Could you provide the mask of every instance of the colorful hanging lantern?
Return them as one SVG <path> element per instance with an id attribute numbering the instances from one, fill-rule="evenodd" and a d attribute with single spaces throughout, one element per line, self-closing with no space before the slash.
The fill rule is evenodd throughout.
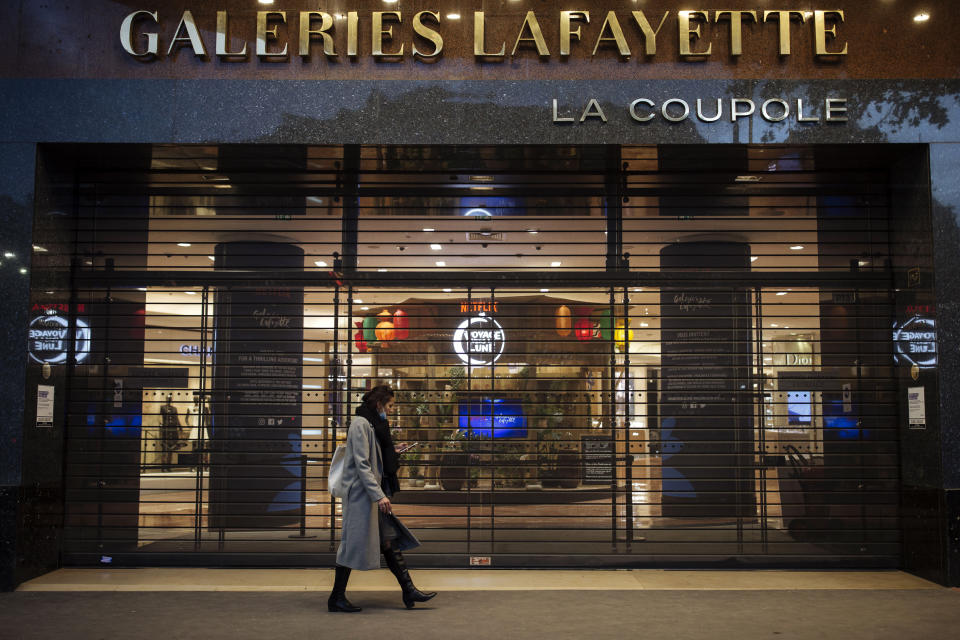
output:
<path id="1" fill-rule="evenodd" d="M 574 331 L 578 340 L 583 341 L 588 341 L 592 340 L 595 328 L 593 323 L 590 319 L 584 318 L 579 318 L 576 322 Z"/>
<path id="2" fill-rule="evenodd" d="M 571 332 L 572 325 L 571 310 L 566 306 L 564 305 L 557 308 L 555 316 L 555 325 L 557 334 L 562 337 L 568 336 Z"/>
<path id="3" fill-rule="evenodd" d="M 363 337 L 363 321 L 358 321 L 354 323 L 358 329 L 358 330 L 354 335 L 355 342 L 357 350 L 361 353 L 366 353 L 368 349 L 367 343 Z"/>
<path id="4" fill-rule="evenodd" d="M 406 340 L 409 336 L 409 318 L 405 312 L 401 309 L 397 309 L 393 315 L 394 334 L 394 338 L 398 340 Z"/>
<path id="5" fill-rule="evenodd" d="M 375 327 L 375 335 L 378 341 L 388 342 L 394 339 L 395 332 L 394 325 L 392 321 L 393 315 L 388 311 L 384 310 L 376 317 L 379 321 Z"/>
<path id="6" fill-rule="evenodd" d="M 621 351 L 625 351 L 627 341 L 633 341 L 634 333 L 632 329 L 629 329 L 629 322 L 622 318 L 616 321 L 616 327 L 614 331 L 614 339 L 617 348 Z"/>
<path id="7" fill-rule="evenodd" d="M 610 309 L 608 307 L 597 311 L 593 314 L 593 318 L 599 330 L 599 335 L 602 340 L 610 340 L 613 338 L 612 333 L 613 328 Z"/>
<path id="8" fill-rule="evenodd" d="M 368 316 L 363 319 L 363 338 L 365 342 L 370 343 L 376 342 L 377 338 L 375 334 L 375 329 L 379 320 L 373 316 Z"/>

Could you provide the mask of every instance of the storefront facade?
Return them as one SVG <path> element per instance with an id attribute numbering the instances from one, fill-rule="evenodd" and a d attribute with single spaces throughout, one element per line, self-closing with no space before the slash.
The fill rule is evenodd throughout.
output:
<path id="1" fill-rule="evenodd" d="M 666 2 L 585 3 L 579 11 L 554 3 L 361 3 L 359 8 L 228 1 L 218 10 L 180 2 L 90 2 L 49 14 L 25 5 L 9 17 L 20 35 L 4 55 L 4 229 L 8 397 L 4 422 L 4 565 L 8 586 L 58 566 L 330 566 L 339 533 L 339 504 L 326 493 L 325 469 L 363 390 L 383 382 L 397 388 L 396 440 L 411 443 L 398 502 L 425 546 L 409 557 L 420 566 L 665 567 L 900 567 L 945 584 L 958 584 L 959 397 L 952 388 L 960 363 L 955 353 L 960 149 L 958 84 L 947 2 L 736 7 L 704 1 L 697 11 Z"/>

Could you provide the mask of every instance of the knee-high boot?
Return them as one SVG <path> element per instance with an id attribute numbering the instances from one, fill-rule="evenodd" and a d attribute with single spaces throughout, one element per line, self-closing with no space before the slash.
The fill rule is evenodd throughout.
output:
<path id="1" fill-rule="evenodd" d="M 362 609 L 353 605 L 346 597 L 345 593 L 348 580 L 351 572 L 351 568 L 336 565 L 334 586 L 328 601 L 328 611 L 333 612 L 358 612 Z"/>
<path id="2" fill-rule="evenodd" d="M 422 592 L 415 587 L 410 576 L 402 552 L 391 549 L 383 549 L 382 551 L 390 570 L 397 579 L 402 591 L 402 598 L 406 608 L 413 608 L 416 602 L 425 602 L 436 596 L 437 592 Z"/>

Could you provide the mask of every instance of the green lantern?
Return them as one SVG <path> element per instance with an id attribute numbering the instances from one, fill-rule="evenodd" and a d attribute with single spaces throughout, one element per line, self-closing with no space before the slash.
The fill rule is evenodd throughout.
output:
<path id="1" fill-rule="evenodd" d="M 363 340 L 369 344 L 374 343 L 378 341 L 375 333 L 375 329 L 379 321 L 376 316 L 368 316 L 363 319 Z"/>
<path id="2" fill-rule="evenodd" d="M 604 340 L 612 340 L 613 336 L 613 325 L 611 316 L 611 312 L 609 308 L 603 308 L 594 312 L 592 318 L 599 330 L 600 338 Z"/>

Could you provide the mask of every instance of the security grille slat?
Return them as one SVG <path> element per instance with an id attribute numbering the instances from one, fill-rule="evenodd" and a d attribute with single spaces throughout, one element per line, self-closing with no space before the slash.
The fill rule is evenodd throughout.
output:
<path id="1" fill-rule="evenodd" d="M 462 567 L 470 557 L 490 557 L 495 565 L 564 566 L 708 565 L 731 560 L 758 565 L 896 566 L 898 559 L 898 401 L 891 336 L 890 176 L 881 154 L 855 161 L 832 148 L 763 146 L 725 149 L 713 164 L 703 162 L 712 147 L 316 147 L 243 145 L 133 147 L 111 159 L 88 148 L 58 196 L 69 202 L 53 250 L 37 256 L 35 270 L 66 274 L 74 284 L 33 293 L 69 330 L 87 329 L 68 349 L 67 403 L 65 559 L 85 565 L 106 557 L 129 564 L 330 564 L 340 535 L 343 506 L 326 492 L 326 468 L 366 388 L 383 382 L 395 387 L 394 440 L 416 445 L 405 454 L 396 511 L 424 544 L 411 554 L 419 562 Z"/>

